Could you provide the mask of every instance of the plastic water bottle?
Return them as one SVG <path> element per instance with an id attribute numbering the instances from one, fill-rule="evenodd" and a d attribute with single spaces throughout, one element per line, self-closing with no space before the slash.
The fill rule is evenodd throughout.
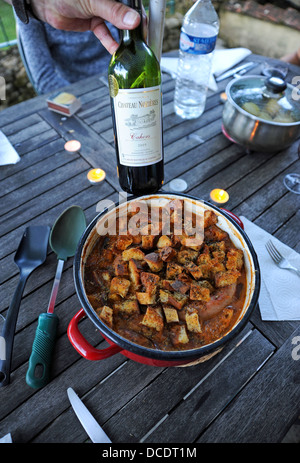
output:
<path id="1" fill-rule="evenodd" d="M 210 0 L 198 0 L 191 8 L 184 17 L 180 37 L 180 43 L 179 58 L 175 91 L 174 106 L 176 114 L 185 119 L 190 119 L 199 117 L 203 112 L 205 108 L 206 98 L 208 85 L 211 69 L 212 57 L 216 42 L 219 29 L 219 21 L 218 16 Z"/>

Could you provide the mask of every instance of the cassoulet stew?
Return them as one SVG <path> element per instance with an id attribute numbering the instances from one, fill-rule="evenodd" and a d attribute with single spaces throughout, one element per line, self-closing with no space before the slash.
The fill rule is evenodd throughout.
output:
<path id="1" fill-rule="evenodd" d="M 134 343 L 153 349 L 159 349 L 164 351 L 194 349 L 213 342 L 226 334 L 236 322 L 244 305 L 246 285 L 243 251 L 235 247 L 227 232 L 218 227 L 218 216 L 211 210 L 206 209 L 202 215 L 202 236 L 195 232 L 198 217 L 193 212 L 188 222 L 184 217 L 184 200 L 175 200 L 168 202 L 168 208 L 162 207 L 155 216 L 159 218 L 154 226 L 153 218 L 148 210 L 141 213 L 140 202 L 131 203 L 126 215 L 116 218 L 117 233 L 99 237 L 86 260 L 84 272 L 85 290 L 91 305 L 105 324 L 120 335 Z M 169 229 L 165 228 L 164 213 L 168 209 Z M 177 233 L 178 225 L 182 225 L 181 234 Z M 134 222 L 134 230 L 132 223 L 139 213 L 139 219 Z"/>

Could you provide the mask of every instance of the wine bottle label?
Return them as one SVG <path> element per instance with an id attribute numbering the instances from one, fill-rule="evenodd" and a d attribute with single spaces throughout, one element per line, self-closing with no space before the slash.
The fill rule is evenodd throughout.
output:
<path id="1" fill-rule="evenodd" d="M 192 54 L 206 54 L 211 53 L 214 49 L 216 44 L 217 36 L 207 37 L 196 37 L 189 35 L 182 31 L 180 35 L 180 49 L 185 52 Z"/>
<path id="2" fill-rule="evenodd" d="M 140 167 L 158 163 L 162 158 L 162 140 L 161 117 L 161 86 L 156 86 L 150 88 L 140 89 L 119 89 L 116 95 L 113 99 L 119 151 L 119 161 L 121 165 L 135 167 Z"/>

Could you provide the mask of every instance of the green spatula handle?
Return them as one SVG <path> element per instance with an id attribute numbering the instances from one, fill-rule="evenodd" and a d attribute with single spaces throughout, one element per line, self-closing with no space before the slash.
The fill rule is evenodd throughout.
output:
<path id="1" fill-rule="evenodd" d="M 29 361 L 29 367 L 26 376 L 26 381 L 29 386 L 33 388 L 39 388 L 44 386 L 49 382 L 52 354 L 55 343 L 57 329 L 59 318 L 53 313 L 42 313 L 39 317 L 38 324 L 33 344 L 32 351 Z"/>

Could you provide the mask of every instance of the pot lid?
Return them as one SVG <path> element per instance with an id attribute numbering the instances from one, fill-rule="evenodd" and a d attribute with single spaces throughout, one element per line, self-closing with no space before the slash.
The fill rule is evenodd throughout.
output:
<path id="1" fill-rule="evenodd" d="M 273 76 L 267 78 L 262 76 L 250 76 L 236 79 L 229 84 L 227 94 L 239 107 L 256 117 L 267 121 L 271 121 L 276 123 L 293 124 L 300 122 L 300 95 L 299 90 L 291 85 L 286 83 L 282 78 Z"/>

